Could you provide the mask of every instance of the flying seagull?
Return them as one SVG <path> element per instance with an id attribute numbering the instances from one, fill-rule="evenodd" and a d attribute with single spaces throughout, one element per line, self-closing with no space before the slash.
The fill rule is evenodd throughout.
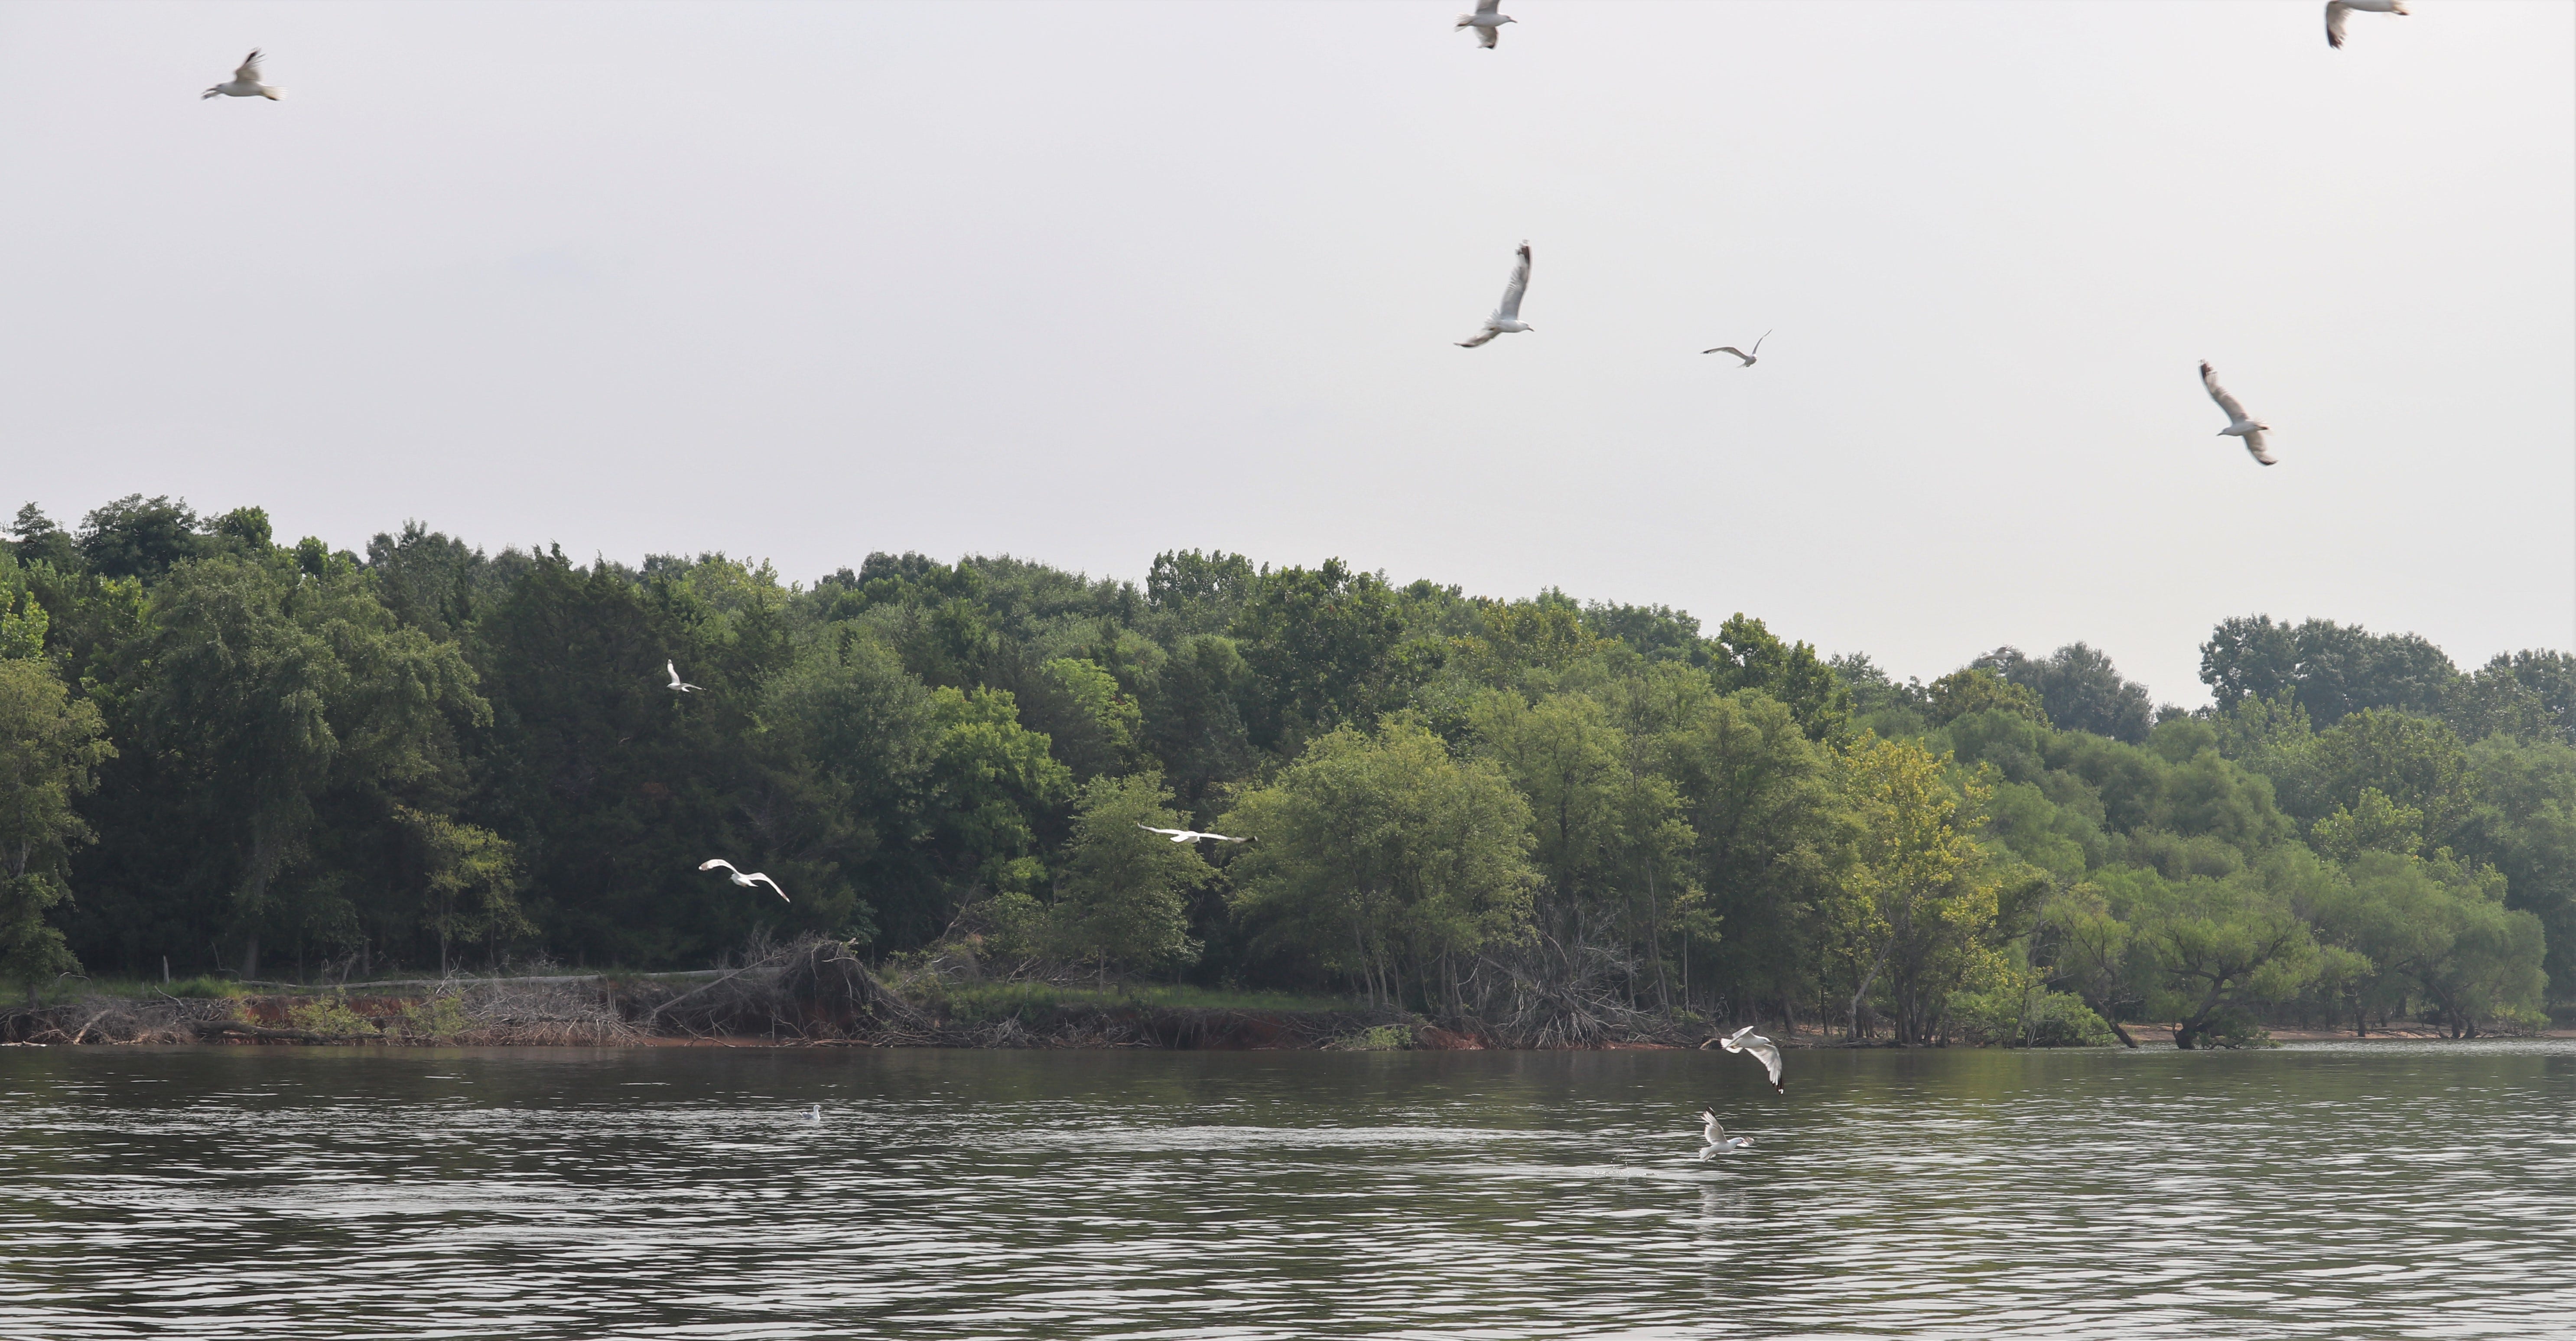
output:
<path id="1" fill-rule="evenodd" d="M 1517 263 L 1496 310 L 1486 321 L 1479 333 L 1469 340 L 1458 343 L 1460 347 L 1474 348 L 1483 345 L 1500 334 L 1529 331 L 1535 329 L 1519 319 L 1519 309 L 1529 281 L 1531 265 L 1531 249 L 1526 240 L 1517 249 Z"/>
<path id="2" fill-rule="evenodd" d="M 1186 843 L 1201 839 L 1209 839 L 1232 843 L 1246 843 L 1257 841 L 1251 837 L 1232 837 L 1216 833 L 1176 829 L 1158 828 L 1140 824 L 1136 827 L 1155 834 L 1168 836 L 1172 843 Z"/>
<path id="3" fill-rule="evenodd" d="M 2204 361 L 2199 364 L 2201 378 L 2209 395 L 2229 417 L 2229 425 L 2218 432 L 2221 436 L 2240 436 L 2252 459 L 2268 467 L 2278 462 L 2264 447 L 2263 435 L 2270 425 L 2252 420 L 2238 401 L 2215 382 L 2211 365 Z"/>
<path id="4" fill-rule="evenodd" d="M 691 692 L 703 687 L 684 682 L 676 670 L 675 662 L 666 661 L 666 669 L 670 676 L 669 689 L 680 692 Z"/>
<path id="5" fill-rule="evenodd" d="M 1758 361 L 1757 356 L 1760 345 L 1771 331 L 1766 331 L 1765 335 L 1756 341 L 1750 353 L 1731 346 L 1703 350 L 1703 354 L 1723 352 L 1736 356 L 1742 361 L 1740 366 L 1749 368 Z"/>
<path id="6" fill-rule="evenodd" d="M 764 882 L 784 901 L 790 901 L 776 882 L 764 873 L 744 873 L 724 859 L 710 859 L 700 864 L 697 870 L 704 871 L 722 868 L 730 873 L 729 878 L 732 884 L 748 888 Z"/>
<path id="7" fill-rule="evenodd" d="M 1489 50 L 1496 47 L 1500 24 L 1516 22 L 1513 18 L 1498 14 L 1499 0 L 1478 0 L 1476 11 L 1472 14 L 1459 16 L 1453 28 L 1473 28 L 1482 47 Z"/>
<path id="8" fill-rule="evenodd" d="M 1704 1124 L 1704 1146 L 1697 1157 L 1704 1161 L 1712 1155 L 1727 1155 L 1751 1148 L 1753 1141 L 1750 1137 L 1727 1137 L 1712 1108 L 1704 1108 L 1701 1114 Z"/>
<path id="9" fill-rule="evenodd" d="M 1785 1094 L 1785 1088 L 1780 1079 L 1782 1064 L 1777 1046 L 1769 1039 L 1754 1033 L 1754 1026 L 1748 1025 L 1726 1038 L 1713 1038 L 1700 1045 L 1703 1050 L 1713 1044 L 1722 1046 L 1726 1052 L 1749 1054 L 1764 1065 L 1770 1081 L 1778 1092 Z"/>
<path id="10" fill-rule="evenodd" d="M 247 97 L 255 96 L 275 100 L 282 98 L 283 90 L 262 84 L 260 80 L 261 50 L 254 49 L 236 70 L 231 80 L 208 88 L 201 96 L 201 100 L 218 96 Z"/>
<path id="11" fill-rule="evenodd" d="M 2409 13 L 2403 0 L 2329 0 L 2325 7 L 2326 34 L 2330 47 L 2339 49 L 2344 44 L 2346 16 L 2353 11 L 2388 13 L 2404 16 Z"/>

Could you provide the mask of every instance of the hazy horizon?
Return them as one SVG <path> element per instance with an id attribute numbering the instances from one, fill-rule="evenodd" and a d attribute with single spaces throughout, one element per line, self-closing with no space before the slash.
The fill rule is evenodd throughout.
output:
<path id="1" fill-rule="evenodd" d="M 2355 15 L 2345 50 L 2326 49 L 2315 2 L 2140 7 L 1961 4 L 1578 6 L 1523 0 L 1490 53 L 1429 2 L 1391 5 L 365 6 L 23 4 L 0 9 L 0 41 L 27 53 L 0 165 L 43 190 L 0 262 L 21 317 L 0 338 L 1 510 L 34 500 L 63 523 L 130 492 L 269 509 L 279 533 L 354 549 L 411 517 L 490 550 L 557 543 L 580 559 L 724 550 L 805 582 L 875 551 L 1014 555 L 1135 582 L 1162 549 L 1228 549 L 1271 564 L 1349 563 L 1501 597 L 1538 592 L 1763 618 L 1775 632 L 1928 680 L 1993 647 L 2091 643 L 2166 702 L 2204 703 L 2195 650 L 2220 618 L 2258 612 L 2424 634 L 2469 669 L 2499 650 L 2576 646 L 2576 7 L 2422 2 L 2411 17 Z M 1525 237 L 1536 251 L 1527 333 L 1462 351 Z M 2248 462 L 2194 376 L 2201 358 L 2274 429 L 2274 468 Z M 285 102 L 196 97 L 257 44 Z M 1774 330 L 1758 368 L 1697 353 Z"/>

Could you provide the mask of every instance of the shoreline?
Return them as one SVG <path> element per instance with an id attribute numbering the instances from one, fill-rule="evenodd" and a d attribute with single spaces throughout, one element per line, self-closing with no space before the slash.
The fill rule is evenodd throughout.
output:
<path id="1" fill-rule="evenodd" d="M 1581 1033 L 1552 1026 L 1514 1035 L 1475 1020 L 1435 1020 L 1391 1007 L 1356 1005 L 1298 1008 L 1160 1004 L 1141 999 L 1067 1000 L 1027 991 L 1012 999 L 931 992 L 916 1000 L 898 994 L 864 973 L 817 986 L 734 970 L 627 980 L 598 975 L 447 981 L 419 979 L 359 985 L 355 992 L 320 990 L 217 997 L 100 998 L 0 1011 L 0 1046 L 204 1046 L 740 1048 L 865 1048 L 1438 1051 L 1689 1050 L 1714 1033 L 1704 1020 L 1637 1013 Z M 2470 1042 L 2423 1022 L 2402 1022 L 2364 1036 L 2347 1029 L 2273 1028 L 2273 1043 Z M 1890 1041 L 1846 1042 L 1829 1026 L 1767 1030 L 1786 1049 L 1896 1048 Z M 2127 1023 L 2142 1049 L 2171 1049 L 2171 1023 Z M 2576 1039 L 2576 1028 L 2551 1028 L 2503 1037 Z M 445 992 L 370 993 L 375 986 L 443 986 Z"/>

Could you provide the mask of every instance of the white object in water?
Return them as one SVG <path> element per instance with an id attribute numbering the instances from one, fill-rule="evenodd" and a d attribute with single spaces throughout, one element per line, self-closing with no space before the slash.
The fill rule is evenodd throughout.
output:
<path id="1" fill-rule="evenodd" d="M 669 689 L 681 692 L 688 692 L 697 690 L 703 687 L 684 682 L 678 673 L 674 662 L 666 660 L 666 669 L 670 676 Z"/>
<path id="2" fill-rule="evenodd" d="M 1499 0 L 1478 0 L 1476 11 L 1472 14 L 1459 16 L 1453 28 L 1474 28 L 1481 47 L 1494 50 L 1497 44 L 1500 24 L 1517 22 L 1512 18 L 1498 13 Z"/>
<path id="3" fill-rule="evenodd" d="M 1530 331 L 1535 328 L 1519 320 L 1519 309 L 1529 281 L 1531 266 L 1531 249 L 1526 239 L 1517 250 L 1517 262 L 1497 309 L 1486 321 L 1479 333 L 1467 341 L 1457 342 L 1460 347 L 1478 348 L 1500 334 Z"/>
<path id="4" fill-rule="evenodd" d="M 822 1112 L 819 1104 L 812 1104 L 810 1112 L 810 1121 L 817 1123 L 822 1122 Z"/>
<path id="5" fill-rule="evenodd" d="M 701 871 L 722 868 L 729 872 L 731 882 L 737 886 L 752 887 L 757 883 L 765 883 L 785 901 L 790 901 L 776 882 L 764 873 L 743 873 L 723 859 L 709 859 L 696 868 Z"/>
<path id="6" fill-rule="evenodd" d="M 2209 395 L 2229 417 L 2229 425 L 2218 432 L 2221 436 L 2239 436 L 2253 459 L 2265 466 L 2276 464 L 2276 459 L 2265 448 L 2262 435 L 2270 425 L 2253 420 L 2238 401 L 2215 382 L 2211 365 L 2204 361 L 2199 364 L 2201 378 Z"/>
<path id="7" fill-rule="evenodd" d="M 2404 16 L 2409 13 L 2403 0 L 2329 0 L 2325 8 L 2326 32 L 2330 47 L 2339 49 L 2344 42 L 2346 16 L 2352 11 L 2388 13 Z"/>
<path id="8" fill-rule="evenodd" d="M 1704 1122 L 1704 1146 L 1697 1157 L 1703 1161 L 1713 1155 L 1733 1154 L 1751 1148 L 1753 1141 L 1750 1137 L 1727 1137 L 1712 1108 L 1704 1108 L 1701 1114 Z"/>
<path id="9" fill-rule="evenodd" d="M 260 83 L 262 51 L 253 49 L 234 73 L 232 80 L 207 88 L 200 99 L 209 99 L 219 96 L 246 97 L 261 97 L 271 100 L 282 99 L 283 90 Z"/>
<path id="10" fill-rule="evenodd" d="M 1250 837 L 1233 837 L 1211 832 L 1194 831 L 1182 829 L 1169 829 L 1143 825 L 1139 823 L 1137 827 L 1151 833 L 1168 836 L 1173 843 L 1183 843 L 1203 839 L 1210 839 L 1232 843 L 1244 843 L 1257 841 Z"/>
<path id="11" fill-rule="evenodd" d="M 1702 351 L 1704 354 L 1722 352 L 1736 356 L 1742 361 L 1740 366 L 1749 367 L 1756 363 L 1759 346 L 1771 331 L 1766 331 L 1765 335 L 1756 341 L 1750 353 L 1731 346 L 1719 347 Z"/>
<path id="12" fill-rule="evenodd" d="M 1778 1092 L 1785 1094 L 1785 1087 L 1781 1081 L 1782 1059 L 1776 1044 L 1767 1038 L 1754 1033 L 1754 1026 L 1747 1025 L 1729 1037 L 1708 1040 L 1701 1045 L 1703 1050 L 1712 1044 L 1721 1045 L 1727 1052 L 1749 1054 L 1764 1065 L 1770 1081 Z"/>

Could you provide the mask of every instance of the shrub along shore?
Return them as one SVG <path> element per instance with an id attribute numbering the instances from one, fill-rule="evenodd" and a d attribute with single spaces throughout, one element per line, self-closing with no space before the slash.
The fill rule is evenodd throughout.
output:
<path id="1" fill-rule="evenodd" d="M 1350 1000 L 1156 986 L 965 980 L 934 965 L 883 981 L 844 943 L 808 940 L 751 957 L 739 967 L 691 972 L 563 974 L 299 984 L 204 979 L 85 987 L 54 1000 L 0 1012 L 0 1043 L 15 1045 L 188 1044 L 631 1047 L 680 1045 L 897 1047 L 1427 1050 L 1696 1047 L 1715 1032 L 1703 1018 L 1664 1011 L 1506 1031 L 1472 1018 L 1430 1018 L 1391 1006 Z M 1980 1040 L 2002 1046 L 2112 1046 L 2109 1031 L 2072 1029 L 2034 1013 L 2016 1034 Z M 1786 1047 L 1871 1046 L 1827 1027 L 1770 1027 Z M 2429 1038 L 2450 1034 L 2439 1022 L 2398 1022 L 2377 1036 Z M 2168 1023 L 2126 1026 L 2155 1042 L 2185 1027 Z M 2274 1031 L 2301 1040 L 2353 1037 L 2340 1031 Z"/>

